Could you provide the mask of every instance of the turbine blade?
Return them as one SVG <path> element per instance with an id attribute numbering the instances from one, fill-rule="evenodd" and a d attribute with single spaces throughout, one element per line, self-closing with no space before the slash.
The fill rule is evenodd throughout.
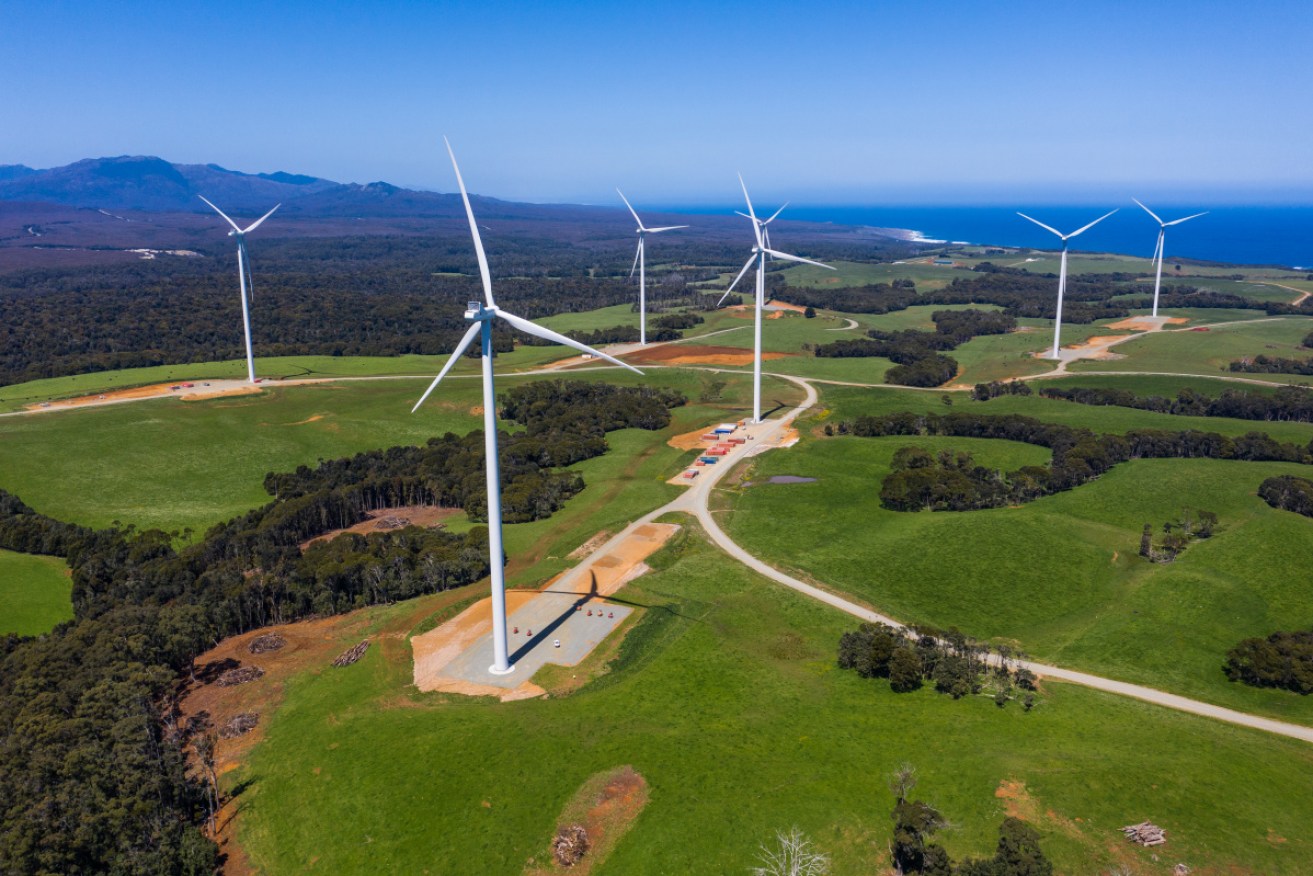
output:
<path id="1" fill-rule="evenodd" d="M 745 264 L 735 279 L 730 285 L 722 297 L 718 302 L 717 307 L 719 307 L 733 290 L 737 284 L 743 277 L 748 269 L 752 266 L 753 262 L 757 260 L 758 256 L 755 252 Z"/>
<path id="2" fill-rule="evenodd" d="M 499 309 L 498 314 L 513 326 L 529 334 L 564 345 L 594 356 L 611 362 L 641 375 L 641 371 L 628 364 L 563 335 L 512 314 Z"/>
<path id="3" fill-rule="evenodd" d="M 766 249 L 767 253 L 775 258 L 813 265 L 831 270 L 836 270 L 831 266 L 820 262 L 774 250 Z"/>
<path id="4" fill-rule="evenodd" d="M 644 229 L 649 233 L 654 233 L 687 228 L 691 226 L 685 225 L 679 225 L 677 226 L 668 226 Z"/>
<path id="5" fill-rule="evenodd" d="M 432 382 L 412 409 L 412 414 L 420 407 L 442 379 L 462 356 L 481 328 L 481 322 L 475 322 L 467 331 L 458 344 L 449 360 Z"/>
<path id="6" fill-rule="evenodd" d="M 638 263 L 642 248 L 641 236 L 640 241 L 635 253 L 633 264 L 628 278 L 631 279 L 637 269 Z"/>
<path id="7" fill-rule="evenodd" d="M 616 190 L 635 219 L 639 229 L 643 229 L 642 222 L 635 210 L 622 193 L 617 186 Z"/>
<path id="8" fill-rule="evenodd" d="M 1055 229 L 1025 214 L 1018 211 L 1018 215 L 1028 220 L 1063 239 L 1063 235 Z"/>
<path id="9" fill-rule="evenodd" d="M 1132 198 L 1132 200 L 1149 214 L 1153 218 L 1161 224 L 1163 224 L 1161 219 L 1146 206 L 1136 198 Z"/>
<path id="10" fill-rule="evenodd" d="M 1156 262 L 1161 255 L 1164 241 L 1165 231 L 1163 227 L 1160 227 L 1160 232 L 1157 238 L 1155 249 L 1152 257 L 1151 258 L 1151 262 Z"/>
<path id="11" fill-rule="evenodd" d="M 494 306 L 491 280 L 486 256 L 467 191 L 449 140 L 444 135 L 444 140 L 455 171 L 476 251 L 482 284 L 484 289 L 486 302 L 489 307 Z"/>
<path id="12" fill-rule="evenodd" d="M 241 232 L 240 227 L 229 217 L 215 205 L 203 196 L 198 195 L 199 198 L 213 209 L 230 224 L 233 229 L 239 233 Z"/>
<path id="13" fill-rule="evenodd" d="M 779 216 L 788 205 L 789 202 L 785 202 L 771 217 L 763 221 L 763 225 L 770 223 L 772 221 Z"/>
<path id="14" fill-rule="evenodd" d="M 754 222 L 758 221 L 754 211 L 743 179 L 741 173 L 738 175 L 748 208 L 749 212 L 749 216 Z"/>
<path id="15" fill-rule="evenodd" d="M 279 203 L 273 208 L 245 229 L 244 233 L 248 233 L 256 229 L 278 209 L 282 205 Z"/>
<path id="16" fill-rule="evenodd" d="M 1201 213 L 1191 215 L 1180 219 L 1165 223 L 1166 226 L 1171 226 L 1180 224 L 1191 219 L 1206 215 L 1210 211 L 1206 211 Z"/>
<path id="17" fill-rule="evenodd" d="M 1064 237 L 1064 241 L 1080 234 L 1117 212 L 1117 208 L 1113 210 L 1074 232 Z"/>

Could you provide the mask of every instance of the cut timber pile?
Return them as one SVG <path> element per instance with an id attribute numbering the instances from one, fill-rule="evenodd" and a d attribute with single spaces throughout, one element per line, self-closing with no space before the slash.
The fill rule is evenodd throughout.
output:
<path id="1" fill-rule="evenodd" d="M 332 665 L 336 667 L 343 667 L 348 666 L 358 661 L 364 654 L 369 646 L 369 640 L 366 639 L 341 654 L 333 661 Z"/>
<path id="2" fill-rule="evenodd" d="M 587 852 L 589 845 L 587 833 L 582 825 L 575 824 L 560 829 L 553 841 L 552 845 L 554 860 L 560 867 L 571 867 L 578 863 Z"/>
<path id="3" fill-rule="evenodd" d="M 244 666 L 226 671 L 217 678 L 214 683 L 221 687 L 234 686 L 250 682 L 264 675 L 264 670 L 255 666 Z"/>
<path id="4" fill-rule="evenodd" d="M 1164 829 L 1163 829 L 1147 821 L 1139 824 L 1123 827 L 1122 831 L 1130 841 L 1146 847 L 1161 845 L 1167 842 Z"/>
<path id="5" fill-rule="evenodd" d="M 259 715 L 255 713 L 241 713 L 229 720 L 219 731 L 220 737 L 227 739 L 238 737 L 252 730 L 258 724 Z"/>
<path id="6" fill-rule="evenodd" d="M 390 515 L 378 519 L 375 525 L 375 529 L 380 530 L 391 530 L 403 528 L 410 524 L 410 519 L 403 517 Z"/>
<path id="7" fill-rule="evenodd" d="M 248 647 L 249 653 L 256 654 L 264 653 L 281 649 L 286 644 L 285 639 L 278 635 L 273 633 L 261 635 L 252 640 Z"/>

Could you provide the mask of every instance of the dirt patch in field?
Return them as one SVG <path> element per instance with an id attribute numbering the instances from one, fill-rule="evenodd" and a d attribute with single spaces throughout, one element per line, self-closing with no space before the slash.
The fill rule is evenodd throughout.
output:
<path id="1" fill-rule="evenodd" d="M 29 410 L 76 407 L 106 402 L 169 396 L 177 393 L 171 389 L 177 383 L 162 383 L 158 384 L 109 391 L 78 397 L 41 403 L 30 404 L 25 407 Z"/>
<path id="2" fill-rule="evenodd" d="M 751 364 L 753 360 L 753 353 L 739 348 L 707 345 L 703 346 L 679 344 L 652 348 L 640 351 L 625 357 L 629 361 L 636 364 L 664 364 L 669 365 L 692 364 L 732 365 L 744 365 Z M 773 352 L 763 352 L 762 356 L 763 360 L 784 358 L 792 354 Z"/>
<path id="3" fill-rule="evenodd" d="M 325 415 L 321 414 L 317 414 L 302 420 L 284 425 L 291 426 L 305 425 L 323 420 Z"/>
<path id="4" fill-rule="evenodd" d="M 801 313 L 805 313 L 807 307 L 777 300 L 770 300 L 769 305 L 782 310 L 786 310 Z"/>
<path id="5" fill-rule="evenodd" d="M 524 871 L 526 876 L 547 876 L 558 873 L 587 874 L 604 863 L 620 840 L 632 826 L 649 800 L 647 781 L 632 766 L 626 765 L 591 776 L 564 807 L 557 821 L 557 830 L 577 825 L 583 826 L 589 849 L 578 862 L 567 869 L 554 863 L 550 846 L 541 857 L 546 863 L 540 864 L 533 858 Z"/>
<path id="6" fill-rule="evenodd" d="M 303 553 L 310 545 L 320 542 L 329 541 L 344 533 L 349 532 L 365 535 L 370 533 L 388 531 L 410 526 L 429 528 L 444 526 L 445 520 L 462 512 L 460 508 L 447 508 L 432 506 L 400 506 L 391 508 L 380 509 L 368 512 L 369 519 L 348 527 L 334 530 L 299 544 L 300 549 Z"/>
<path id="7" fill-rule="evenodd" d="M 246 385 L 244 386 L 212 390 L 190 391 L 178 397 L 184 402 L 199 401 L 223 397 L 253 395 L 259 394 L 263 391 L 260 386 Z M 309 422 L 323 418 L 321 415 L 303 422 Z M 300 425 L 304 423 L 298 423 L 290 425 Z"/>
<path id="8" fill-rule="evenodd" d="M 733 318 L 750 319 L 755 318 L 754 305 L 750 304 L 743 304 L 729 307 L 725 309 Z M 778 307 L 774 310 L 763 310 L 763 318 L 768 319 L 782 319 L 797 307 L 778 302 L 770 302 Z M 806 308 L 797 308 L 797 312 L 802 312 Z"/>
<path id="9" fill-rule="evenodd" d="M 685 451 L 698 450 L 713 442 L 704 438 L 715 426 L 705 426 L 683 434 L 672 437 L 667 442 L 669 447 Z"/>
<path id="10" fill-rule="evenodd" d="M 1131 331 L 1153 331 L 1158 329 L 1160 324 L 1185 324 L 1189 322 L 1189 318 L 1173 317 L 1160 317 L 1156 319 L 1149 317 L 1131 317 L 1109 324 L 1106 328 Z"/>
<path id="11" fill-rule="evenodd" d="M 595 551 L 611 537 L 612 533 L 606 529 L 596 534 L 566 556 L 567 558 L 576 560 L 585 558 Z"/>
<path id="12" fill-rule="evenodd" d="M 1113 336 L 1098 336 L 1092 337 L 1078 344 L 1063 347 L 1064 350 L 1085 352 L 1089 350 L 1091 354 L 1082 358 L 1095 359 L 1107 358 L 1113 355 L 1106 350 L 1111 345 L 1125 340 L 1129 335 L 1115 335 Z"/>

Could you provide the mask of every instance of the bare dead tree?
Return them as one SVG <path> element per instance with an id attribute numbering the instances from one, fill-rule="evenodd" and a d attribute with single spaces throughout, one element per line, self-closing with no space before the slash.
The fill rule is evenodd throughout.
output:
<path id="1" fill-rule="evenodd" d="M 890 782 L 890 789 L 897 800 L 905 800 L 917 784 L 916 769 L 911 763 L 904 763 L 892 774 Z"/>
<path id="2" fill-rule="evenodd" d="M 829 872 L 830 862 L 828 857 L 814 849 L 811 842 L 796 826 L 786 832 L 777 832 L 775 845 L 771 847 L 765 844 L 761 845 L 759 859 L 762 865 L 752 868 L 753 876 L 824 876 Z"/>

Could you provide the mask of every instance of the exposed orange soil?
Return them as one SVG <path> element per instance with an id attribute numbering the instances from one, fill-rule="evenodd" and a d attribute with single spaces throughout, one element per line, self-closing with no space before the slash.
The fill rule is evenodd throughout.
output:
<path id="1" fill-rule="evenodd" d="M 260 394 L 263 390 L 260 386 L 248 385 L 244 386 L 215 390 L 190 391 L 178 397 L 183 401 L 197 401 L 223 397 L 240 396 Z M 317 415 L 299 423 L 290 425 L 299 425 L 321 419 L 323 415 Z"/>
<path id="2" fill-rule="evenodd" d="M 792 311 L 800 313 L 805 313 L 807 307 L 777 300 L 770 300 L 769 305 L 780 309 Z"/>
<path id="3" fill-rule="evenodd" d="M 48 407 L 52 408 L 73 407 L 95 403 L 100 401 L 147 398 L 171 395 L 170 387 L 177 383 L 162 383 L 158 384 L 110 391 L 79 397 L 48 402 Z M 41 408 L 42 404 L 36 403 L 25 406 L 29 410 Z"/>
<path id="4" fill-rule="evenodd" d="M 1087 358 L 1100 358 L 1110 355 L 1105 348 L 1111 344 L 1125 339 L 1127 335 L 1115 335 L 1113 336 L 1098 336 L 1092 337 L 1083 342 L 1074 345 L 1064 346 L 1063 349 L 1076 351 L 1095 350 L 1100 351 Z"/>
<path id="5" fill-rule="evenodd" d="M 668 345 L 645 350 L 626 356 L 628 360 L 637 364 L 666 364 L 671 365 L 688 364 L 741 365 L 751 364 L 753 360 L 753 353 L 740 348 L 705 345 Z M 790 354 L 774 352 L 763 352 L 762 356 L 763 360 L 783 358 Z"/>
<path id="6" fill-rule="evenodd" d="M 644 562 L 680 529 L 677 524 L 650 523 L 641 526 L 603 556 L 597 557 L 591 561 L 592 578 L 598 594 L 602 596 L 611 596 L 638 573 L 648 570 Z M 559 591 L 551 581 L 541 589 Z M 582 567 L 589 568 L 586 560 Z"/>
<path id="7" fill-rule="evenodd" d="M 578 874 L 590 874 L 593 868 L 603 863 L 622 837 L 632 826 L 647 803 L 649 795 L 646 780 L 631 766 L 627 765 L 589 778 L 563 809 L 558 820 L 558 829 L 577 824 L 584 826 L 589 842 L 589 850 L 568 872 Z M 545 876 L 566 871 L 554 863 L 550 849 L 547 853 L 548 865 L 540 868 L 531 862 L 525 871 L 526 876 Z"/>
<path id="8" fill-rule="evenodd" d="M 1150 331 L 1155 330 L 1159 327 L 1152 318 L 1140 317 L 1129 317 L 1118 322 L 1110 324 L 1106 327 L 1112 329 L 1138 331 Z M 1189 322 L 1189 318 L 1171 317 L 1169 318 L 1159 318 L 1159 322 L 1166 324 L 1184 324 Z"/>
<path id="9" fill-rule="evenodd" d="M 441 525 L 443 521 L 450 517 L 461 513 L 462 509 L 431 506 L 402 506 L 369 511 L 369 519 L 349 527 L 333 530 L 298 545 L 303 552 L 311 545 L 323 541 L 328 541 L 346 532 L 350 532 L 364 535 L 374 532 L 389 531 L 390 527 L 380 525 L 381 518 L 388 517 L 402 518 L 409 521 L 407 525 L 429 528 Z"/>
<path id="10" fill-rule="evenodd" d="M 599 532 L 585 542 L 567 555 L 567 559 L 583 559 L 595 551 L 611 537 L 612 532 L 605 530 Z"/>
<path id="11" fill-rule="evenodd" d="M 731 306 L 725 309 L 734 317 L 744 319 L 752 319 L 755 317 L 753 305 L 747 304 Z M 777 304 L 782 310 L 777 310 L 763 313 L 764 319 L 780 319 L 784 317 L 784 310 L 788 310 L 793 310 L 795 306 L 774 302 L 770 303 Z"/>
<path id="12" fill-rule="evenodd" d="M 701 449 L 710 443 L 702 437 L 716 427 L 712 426 L 705 426 L 680 435 L 674 436 L 667 441 L 668 446 L 685 451 Z"/>

